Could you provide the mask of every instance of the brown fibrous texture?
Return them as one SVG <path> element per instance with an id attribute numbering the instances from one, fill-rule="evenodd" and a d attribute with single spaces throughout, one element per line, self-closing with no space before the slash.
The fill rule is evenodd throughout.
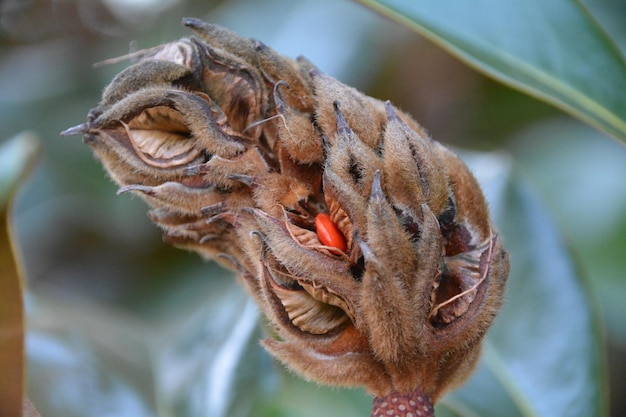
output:
<path id="1" fill-rule="evenodd" d="M 482 339 L 501 304 L 508 271 L 508 257 L 491 222 L 485 198 L 472 174 L 456 155 L 433 139 L 409 116 L 390 104 L 367 96 L 321 72 L 305 59 L 290 60 L 258 41 L 243 38 L 223 28 L 188 18 L 183 23 L 194 31 L 195 36 L 132 54 L 135 62 L 117 76 L 105 90 L 100 105 L 89 113 L 87 123 L 67 130 L 65 135 L 80 133 L 122 191 L 141 195 L 151 207 L 150 218 L 163 229 L 165 241 L 179 247 L 190 249 L 233 270 L 269 320 L 276 334 L 262 342 L 268 351 L 287 366 L 312 381 L 341 386 L 363 386 L 377 398 L 378 409 L 390 400 L 416 403 L 415 391 L 432 403 L 469 375 L 477 360 Z M 343 237 L 342 246 L 322 245 L 314 222 L 319 213 L 327 213 L 336 232 Z"/>

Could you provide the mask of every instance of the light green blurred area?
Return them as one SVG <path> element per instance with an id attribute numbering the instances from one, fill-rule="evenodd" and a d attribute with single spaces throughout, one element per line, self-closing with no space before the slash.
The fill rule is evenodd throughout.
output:
<path id="1" fill-rule="evenodd" d="M 59 132 L 84 120 L 88 111 L 98 103 L 101 90 L 126 63 L 92 68 L 92 64 L 128 52 L 131 39 L 139 49 L 189 35 L 180 24 L 182 16 L 193 16 L 224 25 L 245 36 L 253 37 L 292 57 L 303 54 L 325 72 L 380 99 L 389 99 L 415 117 L 437 140 L 460 148 L 506 152 L 518 173 L 534 187 L 550 211 L 549 216 L 562 230 L 602 314 L 610 349 L 609 364 L 614 417 L 626 413 L 622 392 L 626 389 L 626 302 L 626 147 L 546 105 L 483 78 L 415 34 L 349 1 L 198 1 L 185 0 L 15 1 L 0 2 L 0 138 L 7 139 L 27 130 L 41 138 L 41 156 L 31 178 L 19 195 L 14 217 L 30 290 L 27 300 L 31 329 L 28 338 L 29 394 L 44 416 L 92 415 L 81 410 L 105 410 L 96 415 L 139 416 L 197 415 L 201 411 L 224 415 L 297 416 L 319 415 L 362 416 L 369 414 L 370 399 L 362 391 L 321 388 L 299 380 L 272 363 L 255 341 L 268 335 L 262 320 L 231 274 L 194 255 L 163 245 L 159 232 L 145 216 L 147 208 L 139 199 L 115 195 L 115 187 L 79 138 L 59 138 Z M 246 387 L 246 392 L 218 391 Z M 227 402 L 209 401 L 212 395 Z"/>

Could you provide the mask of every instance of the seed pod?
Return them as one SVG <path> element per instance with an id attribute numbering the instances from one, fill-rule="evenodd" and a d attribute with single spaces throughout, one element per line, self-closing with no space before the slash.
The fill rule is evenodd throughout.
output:
<path id="1" fill-rule="evenodd" d="M 432 415 L 432 404 L 469 375 L 479 356 L 480 342 L 500 306 L 509 269 L 508 257 L 491 222 L 485 201 L 476 180 L 457 156 L 429 137 L 417 123 L 391 105 L 371 98 L 318 71 L 308 60 L 288 60 L 260 42 L 242 38 L 223 28 L 187 18 L 183 22 L 197 35 L 135 54 L 138 61 L 118 75 L 106 89 L 101 104 L 90 112 L 85 124 L 66 130 L 63 135 L 81 134 L 123 192 L 138 193 L 152 207 L 150 218 L 163 229 L 167 242 L 196 251 L 238 272 L 245 286 L 275 328 L 279 338 L 263 341 L 268 351 L 292 369 L 319 383 L 347 386 L 363 385 L 375 397 L 373 415 Z"/>

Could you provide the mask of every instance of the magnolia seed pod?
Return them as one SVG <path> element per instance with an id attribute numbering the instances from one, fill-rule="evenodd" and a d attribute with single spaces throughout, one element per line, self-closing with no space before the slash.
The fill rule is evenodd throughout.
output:
<path id="1" fill-rule="evenodd" d="M 477 360 L 482 339 L 501 304 L 509 268 L 508 257 L 490 219 L 486 202 L 475 179 L 459 158 L 429 136 L 413 119 L 390 104 L 366 96 L 317 70 L 309 61 L 287 59 L 260 42 L 243 38 L 223 28 L 189 18 L 183 21 L 196 35 L 135 54 L 136 62 L 118 75 L 106 89 L 101 104 L 89 113 L 86 123 L 64 131 L 64 135 L 81 134 L 122 192 L 138 193 L 151 207 L 150 218 L 163 229 L 166 241 L 180 247 L 191 249 L 236 271 L 276 331 L 277 337 L 262 342 L 268 351 L 287 366 L 312 381 L 341 386 L 363 386 L 375 397 L 372 416 L 433 416 L 433 405 L 445 392 L 467 379 Z"/>

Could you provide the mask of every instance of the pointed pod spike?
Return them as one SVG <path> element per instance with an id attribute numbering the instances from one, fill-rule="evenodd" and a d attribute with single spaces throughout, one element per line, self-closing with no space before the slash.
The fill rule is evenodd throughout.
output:
<path id="1" fill-rule="evenodd" d="M 220 44 L 224 37 L 228 37 L 231 32 L 222 27 L 218 25 L 206 22 L 196 18 L 188 17 L 184 17 L 182 21 L 183 26 L 192 30 L 200 37 L 207 41 L 213 39 L 215 39 L 216 44 Z"/>
<path id="2" fill-rule="evenodd" d="M 251 207 L 243 207 L 239 210 L 243 213 L 255 216 L 260 212 L 263 213 L 259 210 Z"/>
<path id="3" fill-rule="evenodd" d="M 337 130 L 339 134 L 350 134 L 352 131 L 348 124 L 346 119 L 340 109 L 340 102 L 336 101 L 332 103 L 334 108 L 337 124 Z"/>
<path id="4" fill-rule="evenodd" d="M 118 189 L 118 190 L 116 194 L 118 195 L 131 191 L 138 191 L 147 195 L 152 196 L 156 195 L 156 194 L 153 187 L 146 186 L 138 184 L 132 184 L 130 185 L 124 186 Z"/>
<path id="5" fill-rule="evenodd" d="M 255 176 L 240 174 L 231 174 L 227 175 L 228 179 L 237 181 L 241 183 L 250 187 L 253 187 L 256 183 L 257 178 Z"/>
<path id="6" fill-rule="evenodd" d="M 323 73 L 323 72 L 316 67 L 309 70 L 309 75 L 313 78 L 318 77 L 324 74 Z"/>
<path id="7" fill-rule="evenodd" d="M 288 89 L 290 88 L 288 83 L 280 79 L 274 86 L 273 95 L 276 109 L 280 114 L 284 114 L 286 110 L 287 105 L 282 96 L 279 90 L 279 87 L 283 86 Z"/>
<path id="8" fill-rule="evenodd" d="M 195 165 L 190 166 L 183 169 L 183 174 L 186 176 L 197 176 L 197 175 L 209 173 L 211 170 L 210 162 L 214 160 L 225 160 L 216 155 L 211 155 L 208 161 Z"/>
<path id="9" fill-rule="evenodd" d="M 208 26 L 209 24 L 199 19 L 191 17 L 183 17 L 182 22 L 183 26 L 194 29 L 201 28 Z"/>
<path id="10" fill-rule="evenodd" d="M 199 238 L 198 243 L 200 244 L 204 244 L 211 241 L 216 240 L 218 240 L 221 236 L 217 234 L 206 234 Z"/>
<path id="11" fill-rule="evenodd" d="M 243 265 L 233 256 L 229 254 L 223 252 L 216 254 L 216 258 L 223 259 L 231 263 L 234 267 L 236 269 L 240 272 L 243 273 L 247 272 L 247 271 Z"/>
<path id="12" fill-rule="evenodd" d="M 213 216 L 222 213 L 226 207 L 226 203 L 224 202 L 219 202 L 210 206 L 202 207 L 200 210 L 203 215 Z"/>
<path id="13" fill-rule="evenodd" d="M 363 256 L 366 261 L 374 261 L 377 259 L 376 256 L 373 251 L 366 242 L 365 242 L 358 237 L 355 238 L 356 242 L 361 250 Z"/>
<path id="14" fill-rule="evenodd" d="M 218 213 L 210 217 L 205 220 L 205 224 L 208 225 L 224 220 L 225 220 L 229 217 L 227 213 Z"/>
<path id="15" fill-rule="evenodd" d="M 266 237 L 263 233 L 258 230 L 253 230 L 249 232 L 249 235 L 252 237 L 258 237 L 261 242 L 265 243 L 266 239 Z"/>
<path id="16" fill-rule="evenodd" d="M 394 121 L 398 121 L 402 122 L 402 120 L 399 116 L 392 104 L 388 99 L 385 103 L 385 107 L 387 120 L 388 122 L 393 120 Z"/>
<path id="17" fill-rule="evenodd" d="M 84 134 L 89 132 L 89 128 L 87 123 L 77 125 L 69 128 L 61 132 L 60 134 L 62 137 L 80 135 Z"/>
<path id="18" fill-rule="evenodd" d="M 374 174 L 372 182 L 370 197 L 370 202 L 377 202 L 385 200 L 385 196 L 382 188 L 381 179 L 381 173 L 379 168 Z"/>
<path id="19" fill-rule="evenodd" d="M 322 145 L 325 153 L 328 154 L 330 150 L 330 144 L 326 135 L 323 134 L 321 135 Z M 327 162 L 328 164 L 328 159 Z"/>
<path id="20" fill-rule="evenodd" d="M 253 47 L 255 50 L 260 51 L 264 50 L 268 48 L 268 46 L 262 42 L 256 39 L 251 39 Z"/>
<path id="21" fill-rule="evenodd" d="M 285 86 L 288 90 L 290 87 L 290 86 L 287 82 L 283 80 L 279 80 L 275 85 L 275 89 L 280 86 Z"/>

